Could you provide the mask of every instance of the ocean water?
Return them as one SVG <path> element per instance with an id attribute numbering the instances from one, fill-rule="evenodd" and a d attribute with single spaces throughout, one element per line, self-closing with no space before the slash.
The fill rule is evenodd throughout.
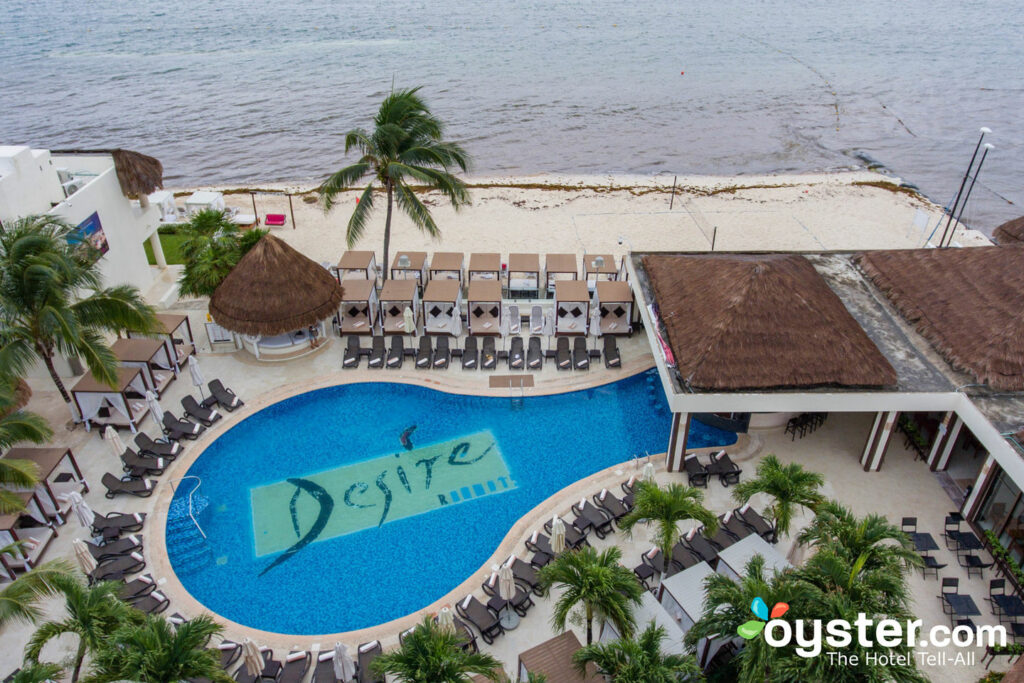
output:
<path id="1" fill-rule="evenodd" d="M 209 446 L 187 472 L 202 479 L 195 496 L 209 503 L 198 517 L 207 538 L 203 539 L 185 515 L 168 515 L 168 555 L 184 587 L 210 610 L 242 624 L 281 633 L 325 634 L 375 625 L 423 609 L 479 570 L 517 520 L 555 492 L 595 471 L 667 448 L 671 417 L 655 370 L 603 386 L 556 396 L 528 397 L 518 409 L 507 399 L 454 395 L 402 384 L 376 383 L 345 385 L 307 393 L 270 406 L 232 427 Z M 689 442 L 692 447 L 733 444 L 737 435 L 693 422 Z M 177 490 L 174 501 L 186 500 L 196 482 L 186 479 Z M 268 489 L 283 488 L 283 496 L 267 495 Z M 293 552 L 287 550 L 308 537 L 312 539 Z"/>
<path id="2" fill-rule="evenodd" d="M 345 163 L 342 133 L 367 122 L 389 87 L 420 85 L 433 108 L 473 155 L 477 174 L 606 173 L 719 174 L 810 171 L 882 164 L 943 205 L 955 194 L 982 125 L 992 127 L 994 145 L 964 218 L 983 231 L 1021 213 L 1024 136 L 1024 8 L 991 0 L 921 0 L 826 3 L 803 0 L 726 0 L 703 3 L 656 0 L 640 3 L 587 0 L 492 2 L 402 0 L 359 2 L 236 0 L 153 2 L 3 0 L 0 6 L 1 141 L 55 148 L 124 146 L 155 155 L 164 162 L 168 184 L 179 185 L 317 179 Z"/>

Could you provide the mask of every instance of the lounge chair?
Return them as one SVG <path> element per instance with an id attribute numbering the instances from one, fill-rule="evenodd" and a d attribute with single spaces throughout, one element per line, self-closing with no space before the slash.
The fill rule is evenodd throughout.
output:
<path id="1" fill-rule="evenodd" d="M 545 566 L 551 562 L 555 555 L 554 551 L 551 547 L 549 538 L 538 531 L 535 531 L 532 536 L 525 541 L 525 545 L 527 549 L 534 553 L 531 559 L 530 564 L 535 567 L 540 568 Z"/>
<path id="2" fill-rule="evenodd" d="M 378 639 L 361 645 L 357 648 L 357 656 L 358 674 L 357 679 L 359 683 L 384 683 L 384 678 L 376 675 L 371 669 L 372 662 L 383 653 L 382 647 Z"/>
<path id="3" fill-rule="evenodd" d="M 497 360 L 496 346 L 494 337 L 483 337 L 483 343 L 481 367 L 485 370 L 492 370 L 496 368 Z"/>
<path id="4" fill-rule="evenodd" d="M 570 370 L 572 367 L 572 361 L 569 340 L 565 337 L 558 337 L 556 345 L 556 363 L 559 370 Z"/>
<path id="5" fill-rule="evenodd" d="M 141 536 L 131 535 L 103 545 L 97 545 L 88 541 L 83 541 L 89 552 L 97 562 L 102 562 L 135 552 L 141 553 L 143 548 Z"/>
<path id="6" fill-rule="evenodd" d="M 510 370 L 520 370 L 524 368 L 525 359 L 524 358 L 524 345 L 522 337 L 516 336 L 511 339 L 508 362 L 508 366 Z"/>
<path id="7" fill-rule="evenodd" d="M 532 565 L 524 561 L 513 555 L 509 558 L 511 562 L 511 566 L 516 582 L 538 595 L 542 595 L 543 593 L 539 580 L 539 575 L 537 569 Z"/>
<path id="8" fill-rule="evenodd" d="M 577 370 L 585 370 L 589 369 L 590 365 L 589 353 L 587 347 L 585 337 L 575 337 L 573 341 L 573 367 Z"/>
<path id="9" fill-rule="evenodd" d="M 436 369 L 446 369 L 449 365 L 451 357 L 450 338 L 446 334 L 438 337 L 433 359 L 433 367 Z"/>
<path id="10" fill-rule="evenodd" d="M 202 407 L 192 395 L 187 395 L 181 399 L 181 404 L 187 416 L 194 419 L 208 427 L 218 420 L 222 419 L 223 416 L 215 410 Z"/>
<path id="11" fill-rule="evenodd" d="M 511 305 L 508 307 L 509 325 L 509 330 L 511 335 L 519 335 L 521 331 L 521 316 L 519 310 L 518 305 Z"/>
<path id="12" fill-rule="evenodd" d="M 311 679 L 311 683 L 337 683 L 337 679 L 334 671 L 334 654 L 333 650 L 328 650 L 319 652 L 317 663 Z"/>
<path id="13" fill-rule="evenodd" d="M 466 340 L 462 356 L 462 367 L 464 370 L 469 369 L 477 369 L 479 361 L 479 353 L 476 337 L 470 336 Z"/>
<path id="14" fill-rule="evenodd" d="M 158 614 L 166 611 L 171 601 L 159 591 L 154 591 L 149 594 L 137 597 L 129 601 L 132 607 L 148 614 Z"/>
<path id="15" fill-rule="evenodd" d="M 216 404 L 230 412 L 244 405 L 244 402 L 229 388 L 225 387 L 219 379 L 214 379 L 208 383 L 208 389 L 212 395 L 202 402 L 203 407 L 208 408 L 213 405 Z"/>
<path id="16" fill-rule="evenodd" d="M 738 540 L 735 536 L 730 533 L 727 529 L 720 525 L 719 526 L 714 535 L 708 538 L 709 541 L 720 550 L 723 550 L 729 547 Z M 705 531 L 703 528 L 702 533 Z"/>
<path id="17" fill-rule="evenodd" d="M 206 428 L 202 425 L 190 421 L 182 418 L 176 418 L 169 412 L 165 411 L 162 418 L 162 424 L 164 431 L 168 438 L 177 441 L 183 438 L 192 439 L 196 439 Z"/>
<path id="18" fill-rule="evenodd" d="M 774 544 L 777 540 L 776 530 L 755 510 L 748 503 L 734 510 L 736 516 L 754 531 L 767 541 Z"/>
<path id="19" fill-rule="evenodd" d="M 141 432 L 136 435 L 135 444 L 139 449 L 139 453 L 156 457 L 160 457 L 168 460 L 172 460 L 180 454 L 182 448 L 180 444 L 175 442 L 161 442 L 155 441 L 146 433 Z"/>
<path id="20" fill-rule="evenodd" d="M 503 634 L 504 630 L 496 614 L 470 594 L 456 605 L 456 611 L 458 615 L 470 623 L 480 632 L 481 636 L 487 644 L 493 644 L 495 637 Z"/>
<path id="21" fill-rule="evenodd" d="M 121 456 L 123 464 L 123 471 L 129 474 L 134 478 L 141 478 L 150 475 L 161 475 L 166 467 L 163 458 L 157 458 L 145 456 L 141 456 L 128 447 Z"/>
<path id="22" fill-rule="evenodd" d="M 536 336 L 530 336 L 527 349 L 527 367 L 531 370 L 541 370 L 543 367 L 543 360 L 544 356 L 540 337 Z"/>
<path id="23" fill-rule="evenodd" d="M 630 507 L 605 488 L 600 493 L 593 495 L 594 504 L 607 513 L 617 522 L 630 511 Z"/>
<path id="24" fill-rule="evenodd" d="M 583 531 L 589 527 L 593 528 L 598 538 L 603 538 L 608 534 L 613 532 L 613 520 L 610 514 L 601 510 L 584 498 L 571 506 L 575 518 L 572 525 Z"/>
<path id="25" fill-rule="evenodd" d="M 621 356 L 617 344 L 616 337 L 612 335 L 606 335 L 603 339 L 603 351 L 605 368 L 621 368 Z"/>
<path id="26" fill-rule="evenodd" d="M 151 593 L 156 589 L 157 585 L 153 577 L 147 574 L 138 577 L 129 582 L 126 582 L 119 592 L 119 596 L 122 601 L 130 602 L 131 600 L 136 599 Z"/>
<path id="27" fill-rule="evenodd" d="M 585 545 L 589 545 L 587 538 L 586 532 L 567 522 L 563 517 L 562 521 L 565 528 L 565 535 L 566 547 L 572 549 L 577 549 Z M 546 532 L 551 534 L 552 520 L 548 519 L 543 526 Z"/>
<path id="28" fill-rule="evenodd" d="M 724 514 L 719 517 L 721 527 L 738 540 L 741 540 L 754 533 L 754 530 L 739 518 L 734 512 L 731 511 Z"/>
<path id="29" fill-rule="evenodd" d="M 634 503 L 637 480 L 636 475 L 632 475 L 629 479 L 621 484 L 620 487 L 624 494 L 625 494 L 622 500 L 627 507 L 632 508 Z"/>
<path id="30" fill-rule="evenodd" d="M 698 529 L 694 528 L 683 537 L 682 541 L 687 548 L 702 560 L 710 563 L 718 556 L 718 550 L 707 538 L 700 534 Z"/>
<path id="31" fill-rule="evenodd" d="M 723 450 L 717 453 L 713 453 L 710 457 L 711 465 L 706 469 L 710 474 L 718 476 L 722 485 L 727 486 L 738 483 L 740 475 L 742 471 L 740 467 L 733 463 L 726 452 Z"/>
<path id="32" fill-rule="evenodd" d="M 122 580 L 127 575 L 142 571 L 145 567 L 145 561 L 141 554 L 135 552 L 117 557 L 98 565 L 88 576 L 91 582 Z"/>
<path id="33" fill-rule="evenodd" d="M 707 468 L 698 461 L 696 454 L 689 454 L 684 457 L 684 469 L 688 478 L 688 485 L 698 487 L 707 487 L 709 475 Z"/>
<path id="34" fill-rule="evenodd" d="M 682 571 L 691 567 L 702 561 L 702 558 L 693 552 L 686 543 L 680 541 L 673 546 L 670 564 L 675 567 L 677 571 Z"/>
<path id="35" fill-rule="evenodd" d="M 154 488 L 154 484 L 153 480 L 147 479 L 137 479 L 121 480 L 111 473 L 105 473 L 100 481 L 107 488 L 106 497 L 111 499 L 120 494 L 124 494 L 139 497 L 147 497 L 153 494 Z"/>
<path id="36" fill-rule="evenodd" d="M 300 683 L 304 678 L 309 669 L 312 657 L 309 651 L 302 650 L 290 652 L 285 658 L 282 670 L 277 679 L 278 683 Z"/>
<path id="37" fill-rule="evenodd" d="M 265 646 L 260 648 L 264 663 L 264 667 L 260 673 L 254 676 L 249 674 L 244 663 L 234 674 L 234 680 L 240 683 L 256 683 L 265 679 L 276 680 L 280 674 L 281 670 L 281 666 L 279 662 L 273 658 L 272 650 Z"/>
<path id="38" fill-rule="evenodd" d="M 531 306 L 530 321 L 530 333 L 534 335 L 542 334 L 544 321 L 543 311 L 542 307 L 538 305 Z"/>
<path id="39" fill-rule="evenodd" d="M 462 636 L 462 649 L 467 652 L 474 653 L 479 652 L 476 636 L 466 623 L 457 617 L 453 617 L 453 623 L 456 633 Z M 434 616 L 434 620 L 436 624 L 439 618 Z"/>
<path id="40" fill-rule="evenodd" d="M 368 368 L 383 368 L 386 354 L 385 347 L 385 342 L 384 337 L 375 335 L 371 341 L 371 346 L 368 364 Z"/>
<path id="41" fill-rule="evenodd" d="M 359 337 L 352 335 L 348 335 L 346 343 L 346 348 L 344 352 L 342 366 L 345 369 L 353 369 L 358 367 L 362 351 Z"/>
<path id="42" fill-rule="evenodd" d="M 146 517 L 145 513 L 138 513 L 128 514 L 117 512 L 113 512 L 106 515 L 96 512 L 92 525 L 93 531 L 108 540 L 118 537 L 121 533 L 141 531 Z"/>
<path id="43" fill-rule="evenodd" d="M 528 591 L 524 590 L 520 585 L 516 584 L 513 596 L 508 602 L 519 616 L 525 617 L 530 607 L 534 605 Z M 485 594 L 492 597 L 499 595 L 499 581 L 497 572 L 492 572 L 488 578 L 481 586 Z"/>
<path id="44" fill-rule="evenodd" d="M 419 338 L 418 349 L 415 360 L 415 364 L 418 369 L 428 369 L 432 366 L 433 348 L 430 336 L 424 335 Z"/>
<path id="45" fill-rule="evenodd" d="M 392 337 L 390 349 L 387 356 L 386 366 L 390 369 L 399 369 L 403 366 L 404 352 L 404 337 L 401 335 L 396 335 Z"/>

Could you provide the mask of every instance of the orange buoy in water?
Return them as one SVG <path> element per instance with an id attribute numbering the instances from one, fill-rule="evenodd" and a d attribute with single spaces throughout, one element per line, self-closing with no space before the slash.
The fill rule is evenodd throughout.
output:
<path id="1" fill-rule="evenodd" d="M 682 76 L 683 75 L 685 74 L 685 71 L 682 71 L 680 72 Z"/>

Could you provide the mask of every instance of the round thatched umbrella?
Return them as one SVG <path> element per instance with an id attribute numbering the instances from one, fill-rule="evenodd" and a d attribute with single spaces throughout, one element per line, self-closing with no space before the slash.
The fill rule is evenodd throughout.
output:
<path id="1" fill-rule="evenodd" d="M 274 336 L 317 324 L 335 313 L 342 299 L 342 288 L 329 271 L 269 233 L 245 254 L 211 296 L 209 310 L 218 325 L 232 331 L 248 335 Z"/>
<path id="2" fill-rule="evenodd" d="M 993 233 L 993 237 L 998 244 L 1003 245 L 1019 245 L 1024 243 L 1024 216 L 1005 222 L 996 228 Z"/>

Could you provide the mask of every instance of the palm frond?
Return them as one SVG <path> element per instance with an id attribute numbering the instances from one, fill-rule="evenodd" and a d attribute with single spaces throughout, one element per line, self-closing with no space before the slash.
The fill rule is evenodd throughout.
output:
<path id="1" fill-rule="evenodd" d="M 397 204 L 418 228 L 435 238 L 439 237 L 440 233 L 438 228 L 426 206 L 422 203 L 412 190 L 402 183 L 397 183 L 394 187 L 395 199 Z"/>
<path id="2" fill-rule="evenodd" d="M 324 211 L 328 212 L 333 208 L 337 194 L 350 188 L 371 171 L 371 165 L 363 160 L 344 168 L 331 175 L 319 188 L 320 200 Z"/>

